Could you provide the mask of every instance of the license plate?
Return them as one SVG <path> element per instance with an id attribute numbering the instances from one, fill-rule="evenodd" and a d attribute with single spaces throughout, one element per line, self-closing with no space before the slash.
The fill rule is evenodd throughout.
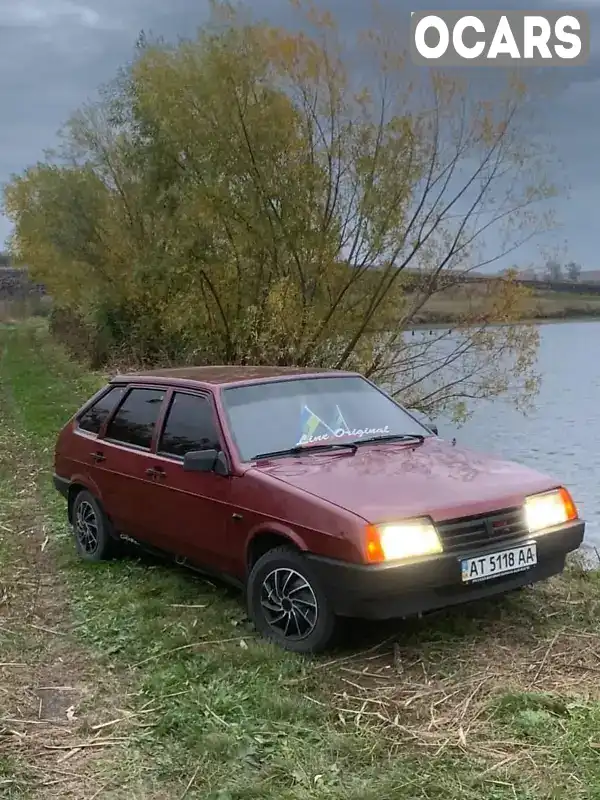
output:
<path id="1" fill-rule="evenodd" d="M 537 564 L 537 552 L 536 543 L 530 543 L 523 546 L 477 557 L 461 560 L 462 582 L 472 582 L 490 579 L 498 576 L 529 569 Z"/>

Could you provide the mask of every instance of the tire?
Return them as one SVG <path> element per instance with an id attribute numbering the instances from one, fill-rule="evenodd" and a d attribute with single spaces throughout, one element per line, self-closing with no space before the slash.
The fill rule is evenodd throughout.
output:
<path id="1" fill-rule="evenodd" d="M 76 549 L 79 556 L 84 560 L 90 562 L 98 562 L 111 559 L 116 554 L 117 543 L 111 534 L 110 523 L 96 498 L 89 491 L 83 490 L 76 497 L 73 503 L 72 514 L 72 523 Z"/>
<path id="2" fill-rule="evenodd" d="M 315 653 L 324 651 L 332 645 L 339 630 L 338 620 L 335 615 L 328 597 L 320 585 L 308 561 L 299 553 L 284 546 L 269 551 L 256 562 L 247 580 L 247 603 L 249 615 L 258 631 L 267 639 L 290 651 L 300 653 Z M 287 596 L 291 591 L 293 598 Z"/>

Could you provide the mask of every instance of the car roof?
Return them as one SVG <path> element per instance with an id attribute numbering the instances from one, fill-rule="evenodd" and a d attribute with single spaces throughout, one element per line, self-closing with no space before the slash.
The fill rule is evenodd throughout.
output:
<path id="1" fill-rule="evenodd" d="M 260 366 L 242 366 L 224 365 L 222 366 L 204 366 L 157 369 L 128 374 L 116 375 L 111 379 L 111 383 L 166 383 L 170 385 L 188 386 L 197 384 L 219 386 L 236 385 L 252 383 L 285 380 L 304 377 L 329 377 L 354 376 L 359 373 L 337 370 L 311 368 Z"/>

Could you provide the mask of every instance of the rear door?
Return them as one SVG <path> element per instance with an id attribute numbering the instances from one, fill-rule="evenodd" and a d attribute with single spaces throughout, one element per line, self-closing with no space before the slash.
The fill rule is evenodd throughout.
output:
<path id="1" fill-rule="evenodd" d="M 98 456 L 97 471 L 100 476 L 105 506 L 117 530 L 154 546 L 160 546 L 154 537 L 155 528 L 151 510 L 155 483 L 150 461 L 152 447 L 163 403 L 169 392 L 166 388 L 150 386 L 130 386 L 124 398 L 108 422 L 103 436 L 96 441 Z"/>
<path id="2" fill-rule="evenodd" d="M 86 486 L 105 504 L 106 479 L 110 477 L 102 468 L 102 463 L 105 457 L 99 442 L 99 436 L 108 418 L 122 399 L 127 389 L 126 384 L 109 387 L 101 395 L 79 414 L 74 423 L 71 434 L 65 435 L 57 449 L 55 466 L 58 474 L 72 481 Z"/>
<path id="3" fill-rule="evenodd" d="M 149 500 L 153 525 L 153 538 L 163 538 L 165 548 L 196 563 L 225 573 L 230 572 L 235 559 L 227 537 L 227 522 L 231 515 L 230 502 L 233 478 L 212 473 L 184 472 L 183 459 L 186 452 L 207 449 L 224 450 L 212 395 L 175 389 L 170 398 L 163 425 L 157 440 L 156 454 L 151 460 L 151 466 L 155 468 L 156 474 L 152 495 Z"/>

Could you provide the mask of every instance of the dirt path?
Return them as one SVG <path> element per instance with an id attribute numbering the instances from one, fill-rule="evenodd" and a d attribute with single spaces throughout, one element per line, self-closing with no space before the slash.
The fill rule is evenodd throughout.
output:
<path id="1" fill-rule="evenodd" d="M 16 431 L 5 401 L 0 397 L 0 797 L 69 798 L 118 797 L 118 773 L 114 763 L 123 757 L 122 749 L 130 743 L 132 728 L 122 724 L 127 718 L 127 686 L 101 668 L 92 654 L 84 651 L 75 643 L 65 584 L 57 567 L 54 543 L 57 532 L 43 510 L 36 483 L 39 476 L 28 461 L 29 448 Z"/>

